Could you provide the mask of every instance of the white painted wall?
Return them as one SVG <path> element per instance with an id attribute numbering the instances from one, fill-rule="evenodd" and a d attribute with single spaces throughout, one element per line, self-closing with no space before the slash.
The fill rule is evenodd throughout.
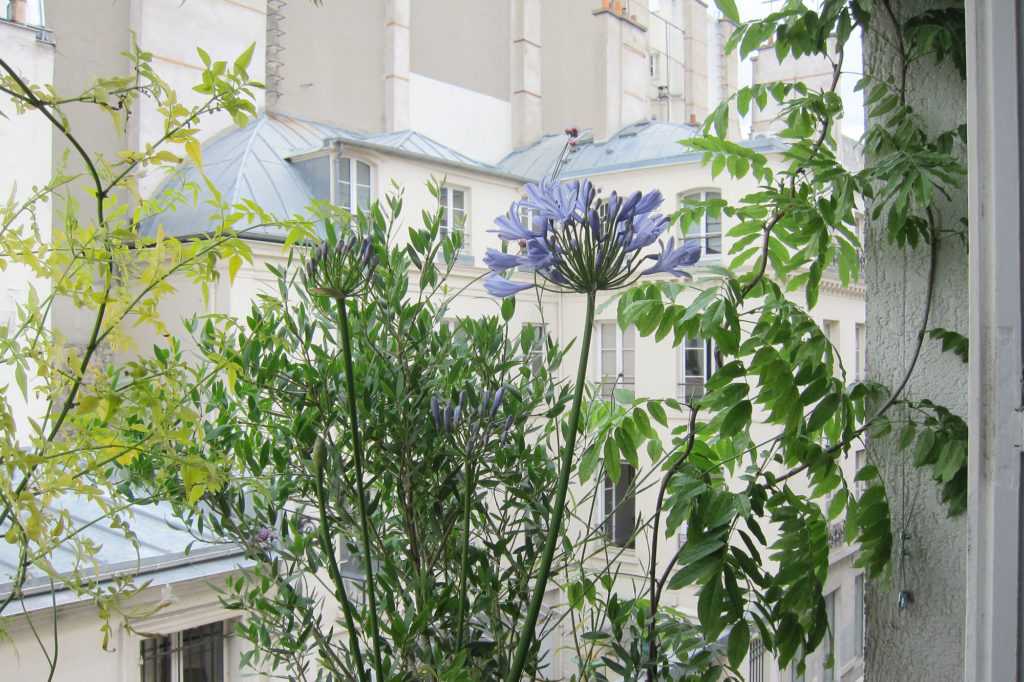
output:
<path id="1" fill-rule="evenodd" d="M 6 160 L 15 161 L 0 163 L 0 196 L 5 204 L 13 190 L 16 203 L 30 197 L 34 187 L 42 187 L 52 179 L 53 131 L 50 124 L 42 115 L 35 113 L 16 114 L 6 94 L 0 100 L 0 109 L 7 117 L 0 120 L 0 147 Z M 3 56 L 27 82 L 40 85 L 53 83 L 54 47 L 36 39 L 36 30 L 0 20 L 0 43 L 3 47 Z M 16 324 L 16 306 L 25 303 L 33 290 L 43 300 L 50 292 L 49 282 L 34 276 L 28 267 L 8 263 L 0 275 L 0 325 Z M 32 389 L 40 383 L 33 379 L 35 372 L 29 371 L 29 397 L 25 401 L 15 381 L 13 366 L 0 366 L 0 387 L 5 387 L 5 397 L 13 411 L 19 442 L 26 444 L 30 434 L 28 418 L 39 417 L 45 412 L 45 399 L 32 395 Z M 42 242 L 50 241 L 51 213 L 48 204 L 37 204 L 36 219 Z M 24 215 L 15 224 L 21 226 L 31 225 Z"/>
<path id="2" fill-rule="evenodd" d="M 509 101 L 493 97 L 416 73 L 411 73 L 409 82 L 410 98 L 410 127 L 472 158 L 489 163 L 497 162 L 511 150 L 511 106 Z"/>

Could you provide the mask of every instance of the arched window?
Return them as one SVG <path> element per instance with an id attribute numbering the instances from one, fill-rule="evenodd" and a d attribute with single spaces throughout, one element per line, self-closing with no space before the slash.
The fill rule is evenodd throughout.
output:
<path id="1" fill-rule="evenodd" d="M 687 243 L 697 242 L 701 245 L 701 258 L 719 257 L 722 252 L 722 235 L 721 212 L 719 208 L 709 208 L 702 213 L 699 220 L 684 227 Z M 679 194 L 680 207 L 688 203 L 721 200 L 721 192 L 717 190 L 698 190 Z"/>

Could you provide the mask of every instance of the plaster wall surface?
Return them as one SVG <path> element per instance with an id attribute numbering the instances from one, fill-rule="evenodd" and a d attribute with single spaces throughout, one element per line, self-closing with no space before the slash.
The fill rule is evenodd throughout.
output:
<path id="1" fill-rule="evenodd" d="M 7 117 L 0 126 L 0 146 L 6 159 L 16 159 L 17 163 L 0 163 L 0 196 L 22 202 L 30 197 L 34 187 L 42 187 L 51 180 L 53 139 L 49 122 L 40 114 L 33 112 L 17 114 L 6 97 L 0 109 Z M 4 57 L 20 77 L 31 83 L 50 83 L 53 77 L 54 53 L 53 46 L 37 40 L 35 29 L 0 20 L 0 42 L 4 47 Z M 0 275 L 0 328 L 15 329 L 18 325 L 17 307 L 28 303 L 32 291 L 43 301 L 50 291 L 49 282 L 34 276 L 30 268 L 8 262 Z M 45 399 L 32 393 L 38 382 L 30 365 L 26 373 L 28 393 L 25 397 L 17 386 L 13 365 L 0 365 L 0 386 L 6 387 L 5 396 L 14 416 L 18 441 L 27 446 L 31 433 L 28 418 L 39 418 L 45 413 Z M 46 204 L 39 204 L 34 226 L 43 242 L 50 241 L 51 226 L 50 213 Z M 33 227 L 25 213 L 14 226 L 26 229 L 26 236 Z"/>
<path id="2" fill-rule="evenodd" d="M 140 678 L 140 644 L 147 634 L 151 636 L 172 634 L 186 629 L 237 618 L 238 614 L 226 610 L 220 605 L 218 589 L 223 589 L 225 575 L 219 575 L 177 584 L 169 588 L 150 588 L 142 591 L 126 604 L 126 613 L 131 614 L 130 629 L 117 615 L 112 619 L 109 645 L 104 651 L 100 613 L 92 603 L 82 603 L 34 612 L 29 618 L 13 609 L 4 624 L 11 639 L 0 642 L 0 666 L 6 679 L 33 680 L 48 680 L 49 668 L 32 632 L 32 626 L 40 632 L 49 647 L 48 633 L 53 632 L 55 618 L 58 641 L 59 661 L 52 682 L 80 682 L 84 680 L 103 680 L 109 682 L 137 682 Z M 241 669 L 240 658 L 249 645 L 244 639 L 229 634 L 225 639 L 224 662 L 225 682 L 272 679 L 249 669 Z"/>
<path id="3" fill-rule="evenodd" d="M 280 57 L 284 63 L 281 73 L 280 97 L 274 105 L 276 111 L 360 131 L 379 132 L 385 130 L 384 75 L 385 71 L 385 2 L 350 3 L 328 2 L 317 5 L 311 2 L 288 2 L 282 11 L 281 26 L 284 33 L 278 42 L 282 49 Z"/>
<path id="4" fill-rule="evenodd" d="M 411 37 L 410 66 L 413 72 L 506 101 L 510 98 L 511 19 L 510 0 L 491 0 L 484 2 L 473 0 L 444 0 L 444 2 L 414 2 L 412 6 L 410 31 Z"/>
<path id="5" fill-rule="evenodd" d="M 867 663 L 865 679 L 919 681 L 961 679 L 963 667 L 965 590 L 965 519 L 949 519 L 930 475 L 913 470 L 910 452 L 899 453 L 894 437 L 870 440 L 869 461 L 879 467 L 887 488 L 894 526 L 894 546 L 891 583 L 871 582 L 867 589 Z M 909 251 L 888 246 L 883 222 L 870 222 L 867 231 L 867 377 L 890 387 L 898 384 L 907 369 L 921 324 L 929 265 L 928 246 Z M 966 121 L 965 84 L 949 64 L 937 69 L 932 60 L 923 60 L 909 68 L 907 98 L 933 135 L 953 128 Z M 928 328 L 941 327 L 966 333 L 968 325 L 966 246 L 955 236 L 944 236 L 939 242 L 933 306 Z M 938 342 L 927 340 L 905 396 L 912 399 L 929 398 L 963 416 L 966 412 L 967 366 L 951 353 L 942 353 Z M 865 45 L 865 69 L 879 75 L 893 74 L 898 66 L 891 36 L 868 36 Z M 966 188 L 953 194 L 952 201 L 939 209 L 943 228 L 956 228 L 967 210 Z M 902 21 L 935 5 L 927 0 L 904 0 L 892 4 Z M 897 593 L 901 590 L 911 591 L 914 600 L 905 610 L 897 607 Z"/>

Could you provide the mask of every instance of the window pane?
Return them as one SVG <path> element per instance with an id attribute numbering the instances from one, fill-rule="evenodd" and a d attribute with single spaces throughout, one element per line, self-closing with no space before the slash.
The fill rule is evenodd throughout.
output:
<path id="1" fill-rule="evenodd" d="M 453 199 L 452 203 L 454 208 L 459 209 L 465 209 L 465 195 L 464 191 L 460 190 L 452 190 L 452 195 Z"/>
<path id="2" fill-rule="evenodd" d="M 357 173 L 357 184 L 369 187 L 371 183 L 370 178 L 370 167 L 367 163 L 360 161 L 356 161 Z"/>
<path id="3" fill-rule="evenodd" d="M 336 200 L 337 205 L 351 211 L 352 207 L 351 198 L 351 184 L 347 182 L 339 182 L 338 185 Z"/>
<path id="4" fill-rule="evenodd" d="M 854 629 L 855 634 L 853 656 L 858 657 L 863 656 L 864 648 L 865 594 L 864 575 L 862 574 L 855 579 Z"/>
<path id="5" fill-rule="evenodd" d="M 624 350 L 622 354 L 622 363 L 621 372 L 627 381 L 632 382 L 635 378 L 635 351 L 631 350 Z"/>
<path id="6" fill-rule="evenodd" d="M 629 326 L 622 332 L 623 344 L 623 348 L 629 350 L 635 349 L 635 329 L 633 326 Z"/>
<path id="7" fill-rule="evenodd" d="M 722 249 L 720 236 L 714 236 L 707 239 L 704 255 L 712 255 L 721 254 Z"/>
<path id="8" fill-rule="evenodd" d="M 616 324 L 613 322 L 602 322 L 600 325 L 600 331 L 601 349 L 616 349 Z"/>
<path id="9" fill-rule="evenodd" d="M 171 637 L 163 637 L 143 640 L 140 644 L 141 654 L 141 682 L 171 682 L 171 659 L 173 647 Z"/>
<path id="10" fill-rule="evenodd" d="M 365 211 L 369 210 L 371 202 L 371 191 L 369 187 L 357 186 L 357 207 Z"/>
<path id="11" fill-rule="evenodd" d="M 315 200 L 330 201 L 330 169 L 328 155 L 294 162 L 294 167 L 306 184 Z"/>
<path id="12" fill-rule="evenodd" d="M 337 176 L 339 182 L 350 183 L 352 179 L 351 176 L 351 159 L 347 157 L 338 157 Z"/>
<path id="13" fill-rule="evenodd" d="M 837 662 L 839 657 L 835 655 L 835 644 L 834 640 L 835 626 L 835 613 L 836 591 L 834 591 L 825 596 L 825 603 L 827 619 L 829 626 L 829 631 L 826 635 L 826 646 L 823 652 L 823 674 L 822 679 L 826 682 L 834 682 L 835 678 L 835 665 L 829 666 L 828 658 L 830 653 Z"/>
<path id="14" fill-rule="evenodd" d="M 617 359 L 615 349 L 610 349 L 601 351 L 601 371 L 604 376 L 613 378 L 618 374 Z"/>
<path id="15" fill-rule="evenodd" d="M 633 467 L 623 461 L 618 483 L 612 484 L 610 477 L 605 476 L 605 508 L 606 520 L 605 524 L 606 536 L 612 544 L 622 547 L 635 547 L 635 540 L 633 536 L 635 527 L 635 497 L 631 490 L 635 476 Z"/>
<path id="16" fill-rule="evenodd" d="M 223 624 L 219 622 L 183 631 L 181 638 L 181 682 L 224 682 L 223 649 Z"/>

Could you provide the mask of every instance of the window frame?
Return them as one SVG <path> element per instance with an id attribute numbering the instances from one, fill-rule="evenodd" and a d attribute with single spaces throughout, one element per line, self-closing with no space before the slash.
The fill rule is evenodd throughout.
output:
<path id="1" fill-rule="evenodd" d="M 860 381 L 864 381 L 866 374 L 866 327 L 865 323 L 859 322 L 855 324 L 855 380 Z"/>
<path id="2" fill-rule="evenodd" d="M 535 335 L 530 346 L 524 353 L 526 361 L 529 363 L 533 379 L 537 377 L 546 360 L 547 348 L 547 343 L 550 336 L 547 322 L 522 322 L 520 334 L 527 328 L 532 328 Z"/>
<path id="3" fill-rule="evenodd" d="M 626 549 L 636 549 L 636 525 L 637 521 L 636 508 L 637 499 L 634 487 L 637 473 L 633 466 L 627 462 L 621 461 L 619 483 L 614 483 L 606 472 L 603 477 L 601 503 L 601 525 L 605 539 L 610 545 Z M 620 523 L 628 519 L 628 532 L 624 533 L 620 532 Z"/>
<path id="4" fill-rule="evenodd" d="M 182 628 L 170 633 L 153 637 L 147 637 L 139 640 L 138 679 L 142 682 L 184 682 L 184 638 L 188 632 L 220 626 L 220 635 L 204 634 L 203 638 L 219 639 L 220 650 L 219 663 L 219 682 L 226 682 L 229 678 L 228 672 L 229 650 L 229 639 L 233 631 L 233 619 L 223 619 Z M 155 663 L 152 677 L 146 677 L 147 644 L 153 644 L 156 650 L 151 659 Z M 158 667 L 164 655 L 168 660 L 168 679 L 163 679 Z M 161 652 L 161 644 L 166 641 L 170 644 L 166 652 Z M 211 682 L 218 682 L 215 667 L 214 678 Z"/>
<path id="5" fill-rule="evenodd" d="M 717 347 L 712 339 L 705 339 L 686 337 L 680 347 L 680 351 L 677 356 L 679 361 L 679 371 L 677 379 L 677 398 L 688 403 L 692 400 L 702 398 L 705 392 L 707 383 L 717 369 Z M 688 350 L 698 350 L 695 346 L 690 344 L 696 341 L 700 341 L 703 347 L 703 371 L 700 380 L 699 394 L 695 395 L 691 398 L 687 393 L 687 388 L 691 383 L 695 383 L 698 378 L 696 374 L 688 374 L 686 355 Z"/>
<path id="6" fill-rule="evenodd" d="M 687 243 L 697 240 L 701 241 L 701 261 L 721 260 L 724 253 L 724 233 L 723 217 L 721 211 L 716 221 L 718 227 L 717 232 L 708 232 L 709 218 L 709 213 L 706 209 L 701 217 L 698 231 L 685 230 L 682 243 Z M 723 194 L 721 188 L 711 187 L 704 187 L 682 191 L 677 194 L 677 203 L 679 208 L 683 208 L 686 204 L 687 200 L 705 202 L 714 199 L 723 199 Z M 709 243 L 717 238 L 717 251 L 713 253 L 709 251 Z"/>
<path id="7" fill-rule="evenodd" d="M 835 682 L 839 676 L 839 645 L 836 624 L 836 611 L 838 606 L 840 589 L 838 587 L 824 595 L 826 613 L 829 626 L 825 636 L 828 647 L 823 650 L 822 663 L 822 682 Z M 833 663 L 831 667 L 827 666 L 829 655 L 831 655 Z"/>
<path id="8" fill-rule="evenodd" d="M 352 215 L 356 215 L 359 210 L 368 211 L 374 200 L 375 174 L 374 165 L 364 158 L 335 152 L 331 157 L 331 196 L 332 204 L 346 210 Z M 340 203 L 342 181 L 340 171 L 344 160 L 348 160 L 349 172 L 348 207 Z M 358 199 L 358 189 L 364 186 L 368 191 L 369 195 L 367 206 L 359 206 Z M 359 163 L 367 168 L 369 178 L 366 184 L 358 182 Z"/>
<path id="9" fill-rule="evenodd" d="M 472 238 L 470 221 L 471 217 L 471 188 L 463 186 L 446 183 L 438 187 L 438 206 L 441 212 L 441 220 L 438 227 L 444 235 L 456 229 L 462 233 L 462 245 L 459 253 L 460 257 L 472 257 Z M 457 229 L 452 226 L 450 216 L 454 215 L 456 210 L 454 206 L 454 192 L 460 192 L 463 196 L 463 208 L 457 209 L 463 213 L 463 225 Z"/>
<path id="10" fill-rule="evenodd" d="M 598 385 L 598 394 L 602 399 L 609 400 L 614 397 L 614 390 L 619 388 L 635 392 L 636 382 L 636 364 L 637 338 L 635 328 L 631 325 L 624 331 L 615 320 L 602 320 L 595 323 L 596 350 L 597 360 L 595 364 Z M 604 365 L 604 353 L 607 349 L 614 351 L 616 365 L 614 374 L 608 374 Z M 608 349 L 604 348 L 604 330 L 607 325 L 613 326 L 615 330 L 615 347 Z M 625 374 L 625 366 L 624 355 L 627 350 L 632 351 L 632 371 L 630 375 Z M 624 343 L 627 332 L 632 340 L 632 346 L 629 350 L 625 348 Z"/>

